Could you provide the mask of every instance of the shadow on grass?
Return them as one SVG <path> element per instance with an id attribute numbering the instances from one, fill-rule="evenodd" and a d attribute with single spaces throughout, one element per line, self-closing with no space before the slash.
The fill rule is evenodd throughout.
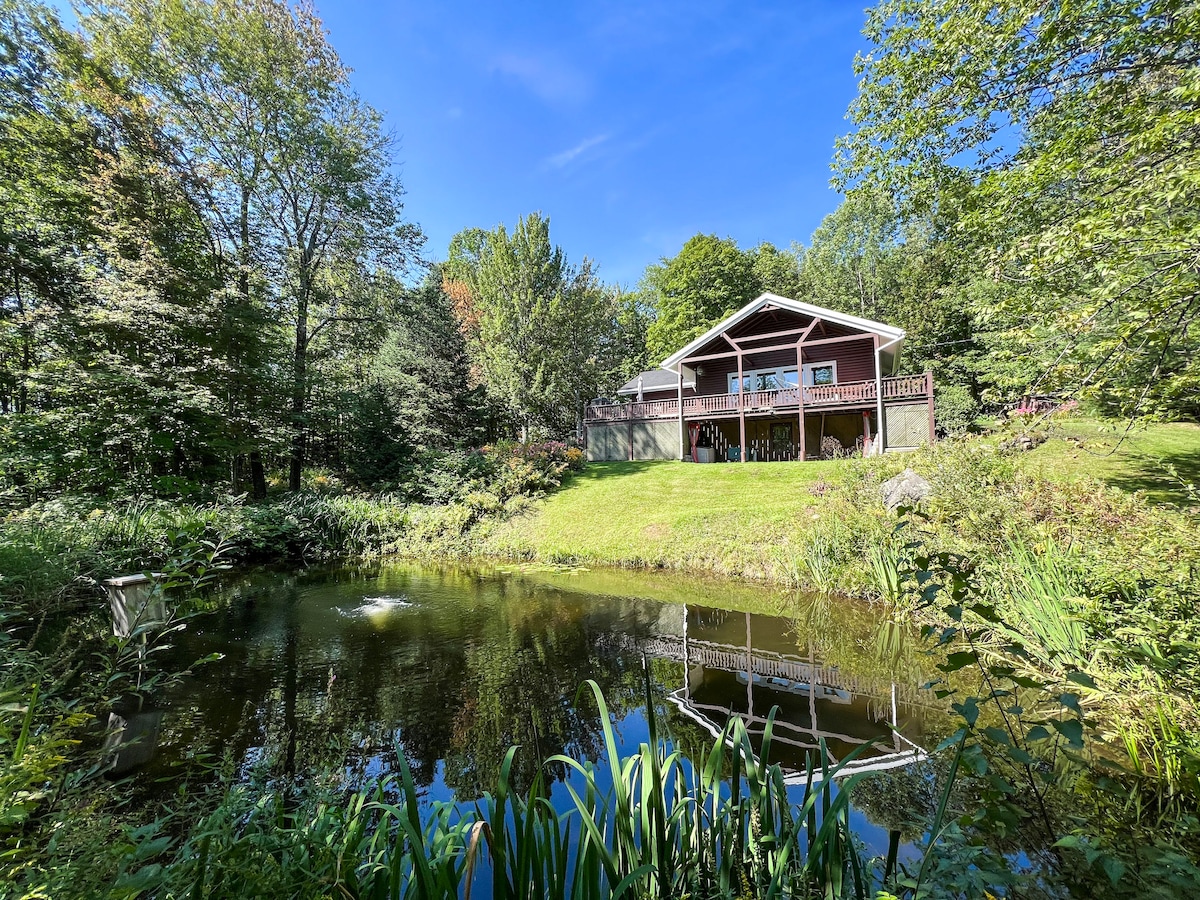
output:
<path id="1" fill-rule="evenodd" d="M 679 460 L 652 460 L 650 461 L 619 461 L 589 462 L 581 472 L 572 473 L 570 481 L 587 481 L 616 476 L 635 474 L 652 470 L 681 465 Z"/>
<path id="2" fill-rule="evenodd" d="M 1142 491 L 1151 502 L 1182 507 L 1200 506 L 1200 500 L 1189 491 L 1189 486 L 1200 492 L 1200 449 L 1173 452 L 1164 452 L 1153 454 L 1134 451 L 1123 454 L 1131 467 L 1101 476 L 1105 483 L 1129 492 Z"/>

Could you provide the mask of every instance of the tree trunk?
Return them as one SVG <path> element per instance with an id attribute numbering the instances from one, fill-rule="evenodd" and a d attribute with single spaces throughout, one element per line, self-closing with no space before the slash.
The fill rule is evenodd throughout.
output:
<path id="1" fill-rule="evenodd" d="M 17 413 L 23 414 L 27 412 L 28 390 L 28 377 L 32 362 L 31 343 L 29 325 L 25 314 L 20 275 L 14 270 L 14 291 L 21 336 L 21 374 L 18 382 L 15 400 Z"/>
<path id="2" fill-rule="evenodd" d="M 249 210 L 252 193 L 248 186 L 242 185 L 239 212 L 239 243 L 237 253 L 238 266 L 237 283 L 237 302 L 241 303 L 243 312 L 250 307 L 250 237 Z M 233 379 L 229 387 L 228 409 L 231 425 L 236 421 L 239 411 L 239 401 L 244 407 L 246 419 L 250 417 L 250 405 L 246 396 L 238 397 L 239 393 L 248 392 L 244 380 L 244 362 L 239 351 L 239 341 L 233 340 L 228 348 Z M 239 425 L 232 465 L 232 489 L 234 494 L 241 494 L 246 463 L 245 445 L 253 440 Z M 253 481 L 254 498 L 259 499 L 257 481 Z M 252 449 L 250 463 L 252 470 L 257 449 Z"/>
<path id="3" fill-rule="evenodd" d="M 289 491 L 300 491 L 303 467 L 306 461 L 307 441 L 307 432 L 305 420 L 306 406 L 308 329 L 307 324 L 309 294 L 311 286 L 310 255 L 306 250 L 301 256 L 293 364 L 293 377 L 291 407 L 291 415 L 293 432 L 289 465 Z"/>
<path id="4" fill-rule="evenodd" d="M 249 457 L 251 469 L 252 497 L 258 501 L 266 498 L 267 490 L 264 467 L 259 450 L 255 449 L 250 452 Z"/>

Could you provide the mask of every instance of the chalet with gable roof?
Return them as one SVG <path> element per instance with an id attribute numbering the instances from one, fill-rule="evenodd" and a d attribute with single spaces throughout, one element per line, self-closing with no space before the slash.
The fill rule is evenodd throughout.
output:
<path id="1" fill-rule="evenodd" d="M 807 460 L 860 452 L 867 455 L 914 448 L 935 438 L 932 374 L 897 375 L 906 332 L 899 328 L 766 292 L 667 358 L 657 370 L 642 373 L 617 391 L 621 402 L 591 404 L 585 417 L 587 453 L 590 460 L 682 459 L 698 462 Z"/>

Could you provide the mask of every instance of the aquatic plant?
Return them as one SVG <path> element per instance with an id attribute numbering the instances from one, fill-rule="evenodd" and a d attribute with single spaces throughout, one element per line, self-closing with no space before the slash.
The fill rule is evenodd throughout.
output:
<path id="1" fill-rule="evenodd" d="M 897 603 L 903 595 L 901 581 L 901 560 L 898 552 L 888 541 L 870 545 L 867 554 L 873 580 L 873 584 L 879 599 L 891 604 Z"/>
<path id="2" fill-rule="evenodd" d="M 1005 635 L 1021 640 L 1026 651 L 1032 654 L 1043 669 L 1057 672 L 1092 668 L 1096 640 L 1090 637 L 1080 614 L 1086 589 L 1079 573 L 1079 565 L 1071 553 L 1052 540 L 1045 542 L 1039 554 L 1027 542 L 1014 540 L 1009 542 L 1004 566 L 992 581 L 992 593 L 1003 614 L 996 627 Z"/>
<path id="3" fill-rule="evenodd" d="M 835 766 L 822 751 L 796 801 L 789 800 L 781 768 L 764 762 L 772 741 L 773 715 L 767 723 L 760 753 L 755 753 L 743 722 L 733 717 L 694 765 L 661 734 L 651 714 L 649 740 L 622 758 L 600 686 L 587 682 L 604 724 L 604 760 L 600 766 L 565 756 L 550 757 L 545 765 L 567 765 L 573 776 L 564 785 L 572 806 L 565 814 L 554 808 L 542 773 L 525 794 L 514 789 L 510 775 L 518 748 L 509 749 L 494 789 L 472 805 L 423 801 L 400 751 L 397 773 L 333 801 L 327 790 L 290 805 L 275 792 L 262 796 L 240 787 L 194 830 L 169 866 L 160 869 L 166 893 L 202 897 L 260 895 L 455 898 L 479 891 L 495 898 L 726 897 L 823 897 L 859 900 L 875 896 L 881 875 L 860 853 L 849 818 L 849 796 L 858 775 L 834 785 L 848 758 Z"/>
<path id="4" fill-rule="evenodd" d="M 839 559 L 839 543 L 836 536 L 823 529 L 810 532 L 803 543 L 800 556 L 800 560 L 807 574 L 808 583 L 818 591 L 829 592 L 836 590 L 841 567 Z"/>

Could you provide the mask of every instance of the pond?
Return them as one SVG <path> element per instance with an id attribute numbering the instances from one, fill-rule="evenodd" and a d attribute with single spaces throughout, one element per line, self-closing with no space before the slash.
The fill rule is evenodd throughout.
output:
<path id="1" fill-rule="evenodd" d="M 649 573 L 496 570 L 390 564 L 252 575 L 231 584 L 220 610 L 195 617 L 174 639 L 167 663 L 182 667 L 213 652 L 222 655 L 172 686 L 156 709 L 122 710 L 126 737 L 140 737 L 116 755 L 114 771 L 136 773 L 142 785 L 168 785 L 181 764 L 198 759 L 226 759 L 244 776 L 268 761 L 274 776 L 301 777 L 335 767 L 352 780 L 389 773 L 402 751 L 427 798 L 470 800 L 494 785 L 506 749 L 517 743 L 516 780 L 527 786 L 541 760 L 556 752 L 598 761 L 604 744 L 600 717 L 591 694 L 576 695 L 586 678 L 596 680 L 608 701 L 622 753 L 648 739 L 645 674 L 648 668 L 654 713 L 678 746 L 690 753 L 711 742 L 732 712 L 742 716 L 759 735 L 771 708 L 778 707 L 772 757 L 797 784 L 822 743 L 835 761 L 857 752 L 853 766 L 901 779 L 946 730 L 946 715 L 923 686 L 933 666 L 911 634 L 882 622 L 872 608 L 845 598 L 799 597 L 751 586 Z M 882 848 L 896 823 L 895 785 L 881 784 L 856 804 L 863 839 Z"/>

